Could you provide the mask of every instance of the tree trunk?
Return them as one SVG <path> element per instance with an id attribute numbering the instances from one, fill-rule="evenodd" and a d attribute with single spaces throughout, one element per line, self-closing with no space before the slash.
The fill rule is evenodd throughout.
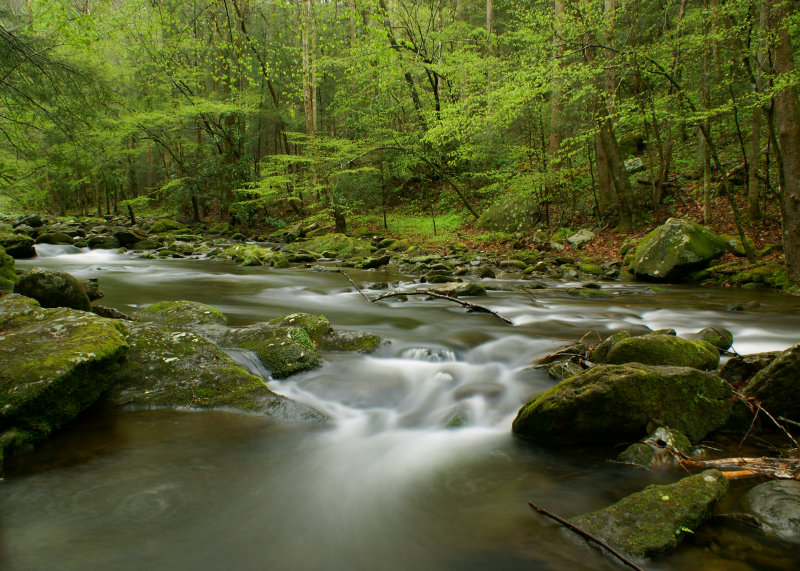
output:
<path id="1" fill-rule="evenodd" d="M 800 283 L 800 105 L 798 105 L 798 90 L 796 85 L 788 85 L 776 93 L 775 97 L 778 131 L 784 174 L 782 209 L 784 253 L 790 278 Z M 787 27 L 794 1 L 771 0 L 771 21 L 773 31 L 776 35 L 774 50 L 774 68 L 777 75 L 788 75 L 794 72 L 794 58 L 791 40 Z"/>

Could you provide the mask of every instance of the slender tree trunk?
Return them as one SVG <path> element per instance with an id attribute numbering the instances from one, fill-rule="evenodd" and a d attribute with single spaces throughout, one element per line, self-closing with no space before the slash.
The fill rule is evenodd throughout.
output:
<path id="1" fill-rule="evenodd" d="M 798 102 L 798 90 L 796 85 L 789 85 L 777 92 L 775 96 L 778 130 L 784 173 L 782 209 L 784 253 L 789 274 L 794 281 L 800 282 L 800 106 Z M 787 27 L 794 1 L 771 0 L 771 26 L 776 38 L 774 49 L 774 69 L 777 76 L 793 74 L 795 67 L 793 50 L 791 40 Z"/>
<path id="2" fill-rule="evenodd" d="M 550 169 L 554 175 L 560 168 L 561 164 L 560 157 L 560 151 L 563 138 L 564 108 L 562 79 L 560 75 L 561 62 L 564 53 L 563 42 L 561 36 L 561 29 L 565 8 L 565 0 L 554 0 L 554 19 L 553 52 L 554 63 L 553 67 L 555 76 L 552 83 L 551 98 L 550 130 L 547 151 Z"/>
<path id="3" fill-rule="evenodd" d="M 764 114 L 760 104 L 758 104 L 753 108 L 750 144 L 747 199 L 749 219 L 754 220 L 761 219 L 760 201 L 761 189 L 758 175 L 761 150 L 761 136 L 762 118 Z M 766 3 L 762 3 L 759 12 L 759 33 L 758 51 L 751 64 L 753 71 L 753 91 L 757 95 L 763 91 L 763 73 L 767 65 L 766 44 L 765 39 L 768 29 L 769 8 Z"/>

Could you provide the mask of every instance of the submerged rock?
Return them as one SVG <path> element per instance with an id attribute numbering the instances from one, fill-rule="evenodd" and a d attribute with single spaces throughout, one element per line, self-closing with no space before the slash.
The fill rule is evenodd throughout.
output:
<path id="1" fill-rule="evenodd" d="M 710 432 L 724 425 L 730 414 L 732 406 L 732 388 L 716 375 L 686 367 L 650 366 L 634 363 L 625 365 L 599 365 L 559 383 L 532 399 L 520 409 L 512 425 L 512 431 L 520 437 L 544 444 L 609 443 L 637 440 L 647 433 L 650 426 L 667 426 L 680 431 L 693 441 L 697 441 Z"/>
<path id="2" fill-rule="evenodd" d="M 694 271 L 707 267 L 711 261 L 725 253 L 727 248 L 727 243 L 723 237 L 703 226 L 687 220 L 672 218 L 645 236 L 636 247 L 631 269 L 638 278 L 666 282 L 680 281 Z"/>
<path id="3" fill-rule="evenodd" d="M 601 538 L 620 551 L 634 558 L 643 558 L 673 550 L 685 536 L 692 533 L 707 519 L 712 515 L 715 504 L 727 493 L 728 484 L 720 471 L 707 470 L 702 473 L 684 478 L 675 483 L 667 485 L 652 485 L 600 510 L 570 518 L 572 523 Z"/>
<path id="4" fill-rule="evenodd" d="M 66 308 L 42 308 L 35 300 L 16 294 L 0 297 L 0 361 L 3 365 L 0 369 L 0 432 L 14 429 L 23 435 L 22 440 L 33 442 L 41 440 L 71 421 L 79 414 L 94 403 L 113 383 L 110 373 L 126 352 L 128 347 L 118 321 L 102 318 L 92 313 Z M 20 438 L 14 438 L 19 445 Z"/>
<path id="5" fill-rule="evenodd" d="M 785 539 L 800 542 L 800 482 L 792 480 L 781 480 L 779 481 L 769 481 L 758 485 L 749 490 L 743 499 L 743 506 L 746 512 L 756 516 L 764 529 Z"/>
<path id="6" fill-rule="evenodd" d="M 323 420 L 323 416 L 314 410 L 271 392 L 262 379 L 251 374 L 232 360 L 214 343 L 190 331 L 177 331 L 158 324 L 131 323 L 127 325 L 127 336 L 130 346 L 129 359 L 110 376 L 115 385 L 110 397 L 116 405 L 140 408 L 213 408 L 228 407 L 243 411 L 260 413 L 286 420 Z"/>
<path id="7" fill-rule="evenodd" d="M 50 308 L 59 307 L 65 307 L 90 312 L 91 304 L 88 295 L 79 281 L 72 275 L 61 271 L 35 267 L 20 275 L 14 287 L 14 292 L 37 300 L 42 306 Z"/>

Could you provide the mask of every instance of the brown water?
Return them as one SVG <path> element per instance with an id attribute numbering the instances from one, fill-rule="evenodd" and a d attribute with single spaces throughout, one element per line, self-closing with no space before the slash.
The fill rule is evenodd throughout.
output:
<path id="1" fill-rule="evenodd" d="M 374 355 L 326 354 L 323 368 L 269 385 L 276 391 L 316 407 L 332 419 L 326 426 L 287 426 L 256 416 L 217 411 L 96 411 L 18 463 L 14 474 L 0 483 L 0 568 L 5 569 L 385 569 L 619 569 L 619 565 L 528 508 L 529 500 L 566 517 L 601 507 L 651 483 L 667 483 L 683 476 L 677 469 L 645 471 L 608 462 L 609 450 L 550 450 L 518 442 L 510 435 L 510 422 L 523 402 L 553 384 L 544 372 L 527 368 L 531 360 L 592 331 L 607 332 L 632 326 L 671 327 L 683 335 L 713 324 L 732 330 L 739 353 L 785 348 L 799 342 L 800 299 L 768 292 L 684 287 L 652 288 L 640 283 L 603 284 L 616 295 L 604 300 L 580 300 L 565 293 L 570 284 L 554 282 L 546 290 L 494 292 L 478 301 L 515 322 L 509 327 L 487 315 L 466 313 L 454 303 L 420 300 L 367 303 L 341 274 L 294 269 L 245 268 L 208 260 L 152 261 L 104 251 L 78 252 L 62 247 L 42 248 L 39 258 L 18 265 L 40 265 L 68 270 L 80 278 L 99 276 L 105 304 L 126 312 L 163 299 L 191 299 L 220 306 L 232 324 L 247 324 L 298 310 L 325 314 L 338 329 L 369 329 L 390 341 Z M 799 546 L 768 539 L 724 517 L 699 532 L 676 553 L 645 564 L 648 569 L 800 569 Z M 385 271 L 348 271 L 370 296 L 369 283 L 389 282 L 411 287 L 411 278 Z M 721 510 L 736 513 L 743 484 L 736 484 Z M 468 419 L 463 428 L 445 430 L 444 425 L 457 412 Z M 760 308 L 729 312 L 729 306 L 758 300 Z M 233 356 L 256 371 L 250 353 Z M 525 283 L 492 280 L 485 283 L 507 288 Z"/>

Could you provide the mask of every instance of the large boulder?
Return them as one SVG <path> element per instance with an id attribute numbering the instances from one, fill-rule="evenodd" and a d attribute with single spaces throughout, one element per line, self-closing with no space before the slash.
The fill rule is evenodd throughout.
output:
<path id="1" fill-rule="evenodd" d="M 180 408 L 189 409 L 226 408 L 259 413 L 286 420 L 324 420 L 323 416 L 316 411 L 271 392 L 262 379 L 249 373 L 230 358 L 214 343 L 192 332 L 175 330 L 155 323 L 128 323 L 126 327 L 130 350 L 128 359 L 110 376 L 115 385 L 110 397 L 117 405 L 136 408 Z"/>
<path id="2" fill-rule="evenodd" d="M 248 349 L 255 353 L 263 365 L 274 378 L 284 378 L 294 374 L 321 366 L 322 362 L 307 332 L 299 327 L 288 327 L 263 323 L 259 323 L 248 327 L 232 328 L 224 332 L 219 339 L 221 345 L 227 347 Z"/>
<path id="3" fill-rule="evenodd" d="M 784 480 L 782 481 L 768 481 L 751 488 L 743 498 L 743 506 L 745 511 L 755 516 L 759 521 L 764 529 L 786 539 L 800 542 L 800 482 L 792 480 Z"/>
<path id="4" fill-rule="evenodd" d="M 519 437 L 545 444 L 615 443 L 636 440 L 647 434 L 650 428 L 666 426 L 681 432 L 694 442 L 725 424 L 732 409 L 732 388 L 716 375 L 687 367 L 650 366 L 633 363 L 625 365 L 598 365 L 578 375 L 567 378 L 531 400 L 519 410 L 511 429 Z"/>
<path id="5" fill-rule="evenodd" d="M 784 351 L 767 366 L 756 373 L 744 388 L 744 394 L 760 401 L 764 409 L 776 416 L 782 416 L 800 422 L 800 343 Z"/>
<path id="6" fill-rule="evenodd" d="M 0 246 L 0 292 L 12 290 L 17 278 L 14 259 L 10 256 L 6 254 L 4 249 Z"/>
<path id="7" fill-rule="evenodd" d="M 88 295 L 79 281 L 72 275 L 62 271 L 34 267 L 20 275 L 14 287 L 14 292 L 37 300 L 44 307 L 67 307 L 84 311 L 91 311 L 91 305 Z"/>
<path id="8" fill-rule="evenodd" d="M 270 249 L 256 245 L 235 244 L 227 248 L 219 254 L 219 257 L 229 259 L 244 266 L 270 266 L 276 268 L 283 268 L 289 266 L 289 261 L 285 255 L 280 252 L 276 252 Z"/>
<path id="9" fill-rule="evenodd" d="M 597 511 L 570 518 L 572 523 L 604 540 L 616 549 L 634 558 L 643 558 L 671 551 L 688 535 L 693 533 L 702 523 L 712 515 L 715 505 L 727 492 L 728 484 L 722 473 L 716 470 L 707 470 L 702 473 L 687 477 L 668 485 L 652 485 L 622 499 L 616 503 Z"/>
<path id="10" fill-rule="evenodd" d="M 34 245 L 34 239 L 24 234 L 16 233 L 4 232 L 0 229 L 0 245 L 8 255 L 16 259 L 21 259 L 36 257 L 36 251 Z"/>
<path id="11" fill-rule="evenodd" d="M 37 237 L 35 243 L 38 244 L 67 245 L 73 245 L 74 241 L 73 237 L 61 231 L 54 231 L 42 234 Z"/>
<path id="12" fill-rule="evenodd" d="M 605 363 L 612 364 L 622 364 L 636 362 L 648 365 L 659 365 L 683 367 L 691 367 L 703 370 L 714 370 L 719 364 L 719 351 L 708 342 L 700 340 L 687 340 L 672 335 L 662 334 L 651 334 L 647 335 L 625 338 L 620 340 L 613 346 L 605 357 Z"/>
<path id="13" fill-rule="evenodd" d="M 713 260 L 726 252 L 727 244 L 723 237 L 701 225 L 687 220 L 671 218 L 648 234 L 641 240 L 636 248 L 631 270 L 638 278 L 642 279 L 665 282 L 673 282 L 680 281 L 694 271 L 705 268 Z"/>
<path id="14" fill-rule="evenodd" d="M 533 193 L 521 193 L 519 194 L 510 194 L 505 196 L 486 210 L 475 223 L 475 228 L 481 230 L 504 232 L 508 233 L 527 232 L 533 229 L 541 218 L 540 207 L 537 196 Z"/>
<path id="15" fill-rule="evenodd" d="M 18 445 L 21 441 L 35 442 L 43 439 L 72 420 L 97 400 L 113 384 L 110 373 L 126 352 L 128 347 L 118 321 L 102 318 L 91 313 L 65 308 L 42 308 L 35 300 L 15 294 L 0 297 L 0 331 L 0 363 L 0 432 L 15 430 L 23 437 L 14 439 Z"/>

